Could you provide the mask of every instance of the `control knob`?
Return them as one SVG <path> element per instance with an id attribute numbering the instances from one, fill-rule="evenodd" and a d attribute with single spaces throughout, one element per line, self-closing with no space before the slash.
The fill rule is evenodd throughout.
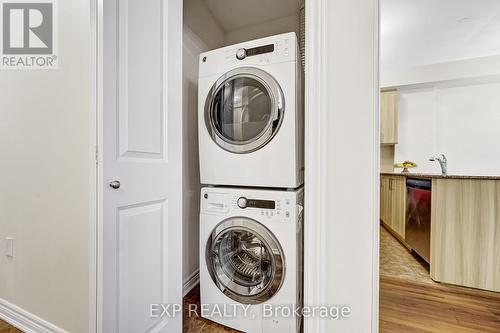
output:
<path id="1" fill-rule="evenodd" d="M 246 50 L 243 48 L 239 48 L 241 49 L 238 49 L 236 53 L 236 57 L 238 60 L 242 60 L 246 58 Z"/>
<path id="2" fill-rule="evenodd" d="M 237 203 L 238 207 L 243 209 L 247 207 L 248 199 L 244 197 L 240 197 L 237 201 Z"/>

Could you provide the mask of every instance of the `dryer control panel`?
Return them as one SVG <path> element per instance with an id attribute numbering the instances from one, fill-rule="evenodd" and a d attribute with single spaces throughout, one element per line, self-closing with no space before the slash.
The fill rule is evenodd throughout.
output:
<path id="1" fill-rule="evenodd" d="M 226 63 L 240 64 L 260 64 L 260 65 L 286 61 L 295 60 L 296 43 L 290 37 L 286 37 L 274 41 L 273 43 L 253 46 L 244 45 L 240 44 L 232 47 L 228 47 L 224 54 Z"/>
<path id="2" fill-rule="evenodd" d="M 199 77 L 203 77 L 216 74 L 220 75 L 234 68 L 241 66 L 257 66 L 268 65 L 287 62 L 294 62 L 298 60 L 300 52 L 298 48 L 297 36 L 293 32 L 245 42 L 213 50 L 200 54 L 199 65 Z"/>

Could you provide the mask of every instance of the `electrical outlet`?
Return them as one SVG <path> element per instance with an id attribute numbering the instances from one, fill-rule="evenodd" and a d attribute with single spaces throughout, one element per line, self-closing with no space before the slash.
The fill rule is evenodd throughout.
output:
<path id="1" fill-rule="evenodd" d="M 14 257 L 14 238 L 6 238 L 5 241 L 5 246 L 6 256 L 12 258 Z"/>

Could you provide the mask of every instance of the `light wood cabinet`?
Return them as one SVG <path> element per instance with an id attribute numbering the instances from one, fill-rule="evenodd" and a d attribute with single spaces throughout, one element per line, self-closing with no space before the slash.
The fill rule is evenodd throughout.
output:
<path id="1" fill-rule="evenodd" d="M 390 181 L 391 177 L 386 176 L 382 176 L 381 179 L 380 183 L 381 187 L 380 198 L 380 219 L 389 226 L 390 214 Z"/>
<path id="2" fill-rule="evenodd" d="M 398 144 L 398 123 L 399 101 L 399 94 L 395 89 L 390 91 L 385 91 L 381 92 L 380 99 L 380 131 L 381 135 L 380 140 L 381 144 Z"/>
<path id="3" fill-rule="evenodd" d="M 381 183 L 380 202 L 380 218 L 384 223 L 388 227 L 403 240 L 405 236 L 405 222 L 406 200 L 406 177 L 402 176 L 381 176 L 380 185 Z"/>
<path id="4" fill-rule="evenodd" d="M 452 179 L 434 179 L 432 193 L 431 253 L 430 268 L 431 277 L 436 281 L 476 288 L 500 292 L 500 180 Z"/>
<path id="5" fill-rule="evenodd" d="M 406 177 L 398 176 L 392 178 L 391 197 L 391 211 L 392 227 L 395 232 L 403 239 L 405 238 L 405 230 L 406 196 Z"/>

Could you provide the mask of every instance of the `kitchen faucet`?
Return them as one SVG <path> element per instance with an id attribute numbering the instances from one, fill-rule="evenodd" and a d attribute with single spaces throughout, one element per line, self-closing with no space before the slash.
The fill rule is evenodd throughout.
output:
<path id="1" fill-rule="evenodd" d="M 442 174 L 444 176 L 448 175 L 447 174 L 447 159 L 445 155 L 443 154 L 439 154 L 441 155 L 437 155 L 429 159 L 429 161 L 438 161 L 440 165 Z"/>

